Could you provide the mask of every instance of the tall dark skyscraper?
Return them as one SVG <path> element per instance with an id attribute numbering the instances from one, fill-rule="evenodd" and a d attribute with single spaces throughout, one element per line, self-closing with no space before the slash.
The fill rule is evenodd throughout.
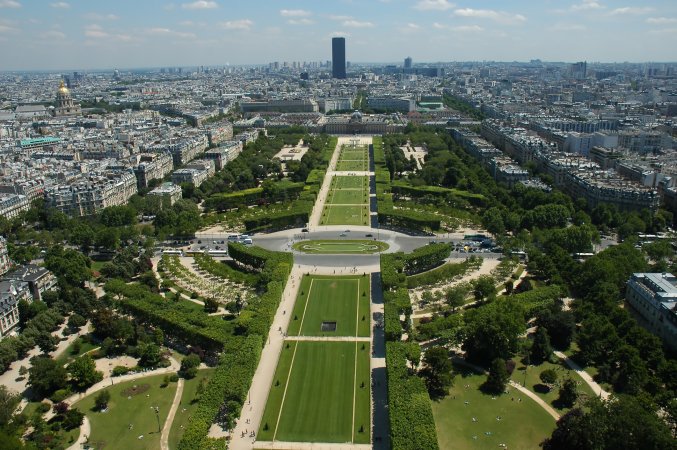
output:
<path id="1" fill-rule="evenodd" d="M 332 78 L 346 79 L 346 68 L 345 45 L 345 38 L 341 37 L 333 37 L 332 40 Z"/>
<path id="2" fill-rule="evenodd" d="M 410 57 L 406 57 L 404 61 L 404 67 L 405 69 L 409 69 L 412 68 L 412 58 Z"/>

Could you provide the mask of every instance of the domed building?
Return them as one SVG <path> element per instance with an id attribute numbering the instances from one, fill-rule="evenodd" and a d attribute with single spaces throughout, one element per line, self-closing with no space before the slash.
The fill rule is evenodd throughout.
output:
<path id="1" fill-rule="evenodd" d="M 56 106 L 53 111 L 55 117 L 81 115 L 81 108 L 79 104 L 74 103 L 69 90 L 65 85 L 63 80 L 62 80 L 56 95 Z"/>

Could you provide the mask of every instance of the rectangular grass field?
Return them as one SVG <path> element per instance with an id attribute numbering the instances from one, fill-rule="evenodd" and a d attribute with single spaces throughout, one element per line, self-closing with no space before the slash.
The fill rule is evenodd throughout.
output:
<path id="1" fill-rule="evenodd" d="M 338 206 L 334 205 L 325 205 L 322 219 L 321 217 L 320 225 L 369 225 L 369 205 L 365 204 L 363 205 L 342 205 Z"/>
<path id="2" fill-rule="evenodd" d="M 336 171 L 368 171 L 368 162 L 360 160 L 342 160 L 337 162 Z"/>
<path id="3" fill-rule="evenodd" d="M 371 431 L 370 416 L 370 384 L 369 343 L 356 342 L 287 341 L 283 347 L 258 434 L 257 441 L 348 443 L 369 444 Z"/>
<path id="4" fill-rule="evenodd" d="M 288 331 L 288 336 L 337 336 L 370 337 L 370 318 L 369 314 L 370 300 L 370 281 L 368 276 L 331 277 L 323 276 L 306 276 L 302 279 L 299 294 L 296 300 Z M 334 322 L 336 326 L 335 331 L 322 331 L 322 322 Z"/>
<path id="5" fill-rule="evenodd" d="M 330 192 L 326 202 L 329 204 L 345 204 L 362 205 L 368 203 L 368 192 L 365 190 L 357 188 L 359 189 L 348 189 L 334 190 Z"/>
<path id="6" fill-rule="evenodd" d="M 365 176 L 334 176 L 332 179 L 331 189 L 359 188 L 368 189 L 368 185 L 369 179 Z"/>

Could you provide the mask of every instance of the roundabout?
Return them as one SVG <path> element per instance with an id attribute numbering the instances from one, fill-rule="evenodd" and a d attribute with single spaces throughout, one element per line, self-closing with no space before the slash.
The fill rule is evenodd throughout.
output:
<path id="1" fill-rule="evenodd" d="M 292 248 L 297 251 L 312 254 L 371 254 L 385 251 L 389 248 L 388 244 L 384 242 L 372 240 L 311 240 L 294 243 Z"/>

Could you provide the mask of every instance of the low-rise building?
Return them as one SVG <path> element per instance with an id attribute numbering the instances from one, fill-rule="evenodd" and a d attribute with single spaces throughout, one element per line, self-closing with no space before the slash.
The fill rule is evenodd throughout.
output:
<path id="1" fill-rule="evenodd" d="M 677 277 L 668 273 L 634 273 L 627 282 L 626 299 L 633 308 L 642 318 L 640 324 L 659 337 L 673 350 L 677 350 Z"/>
<path id="2" fill-rule="evenodd" d="M 162 202 L 162 205 L 172 206 L 175 203 L 182 198 L 182 191 L 181 187 L 173 183 L 166 182 L 150 191 L 147 196 L 160 198 Z"/>
<path id="3" fill-rule="evenodd" d="M 136 176 L 138 188 L 141 189 L 148 187 L 150 181 L 163 178 L 173 170 L 173 157 L 167 152 L 161 153 L 145 153 L 138 155 L 139 163 L 134 169 L 134 172 Z"/>
<path id="4" fill-rule="evenodd" d="M 18 305 L 21 300 L 31 302 L 32 300 L 29 288 L 27 283 L 21 281 L 9 280 L 4 280 L 0 282 L 0 338 L 6 337 L 19 322 L 19 314 Z"/>
<path id="5" fill-rule="evenodd" d="M 43 267 L 31 264 L 29 264 L 15 269 L 7 273 L 2 277 L 6 280 L 10 280 L 19 281 L 27 283 L 30 292 L 33 300 L 42 300 L 42 294 L 47 291 L 54 289 L 57 285 L 57 280 L 53 273 Z"/>
<path id="6" fill-rule="evenodd" d="M 30 207 L 30 203 L 28 199 L 25 195 L 11 194 L 0 194 L 0 216 L 10 219 L 16 217 L 21 213 L 28 210 Z"/>
<path id="7" fill-rule="evenodd" d="M 56 185 L 45 189 L 45 204 L 47 208 L 52 207 L 72 216 L 81 216 L 94 215 L 106 207 L 126 204 L 130 197 L 138 192 L 137 187 L 137 180 L 133 171 L 131 169 L 122 171 L 115 170 L 92 174 L 86 177 L 77 179 L 67 185 Z"/>

